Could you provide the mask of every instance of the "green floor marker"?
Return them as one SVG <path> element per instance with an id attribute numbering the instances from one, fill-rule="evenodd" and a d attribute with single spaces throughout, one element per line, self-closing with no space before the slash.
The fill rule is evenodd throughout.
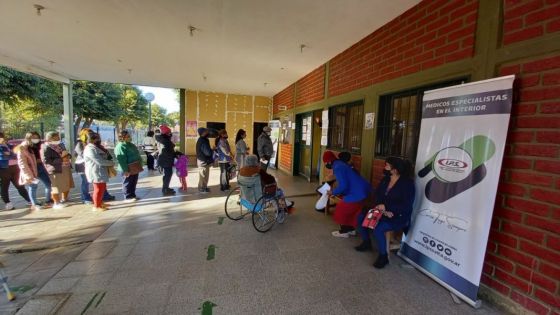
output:
<path id="1" fill-rule="evenodd" d="M 217 305 L 210 301 L 206 301 L 202 304 L 202 308 L 199 308 L 200 311 L 201 309 L 201 314 L 204 315 L 212 315 L 213 311 L 213 307 L 217 306 Z"/>
<path id="2" fill-rule="evenodd" d="M 224 220 L 224 217 L 219 217 L 218 220 L 218 225 L 222 225 Z"/>
<path id="3" fill-rule="evenodd" d="M 22 294 L 34 288 L 36 286 L 30 285 L 21 285 L 23 286 L 12 287 L 11 290 L 12 291 L 16 293 L 20 293 Z"/>
<path id="4" fill-rule="evenodd" d="M 93 303 L 96 298 L 99 294 L 100 293 L 96 293 L 91 299 L 88 303 L 84 309 L 81 313 L 81 315 L 85 314 L 89 308 Z"/>
<path id="5" fill-rule="evenodd" d="M 95 307 L 96 308 L 99 306 L 103 299 L 106 294 L 106 292 L 103 292 L 102 296 L 100 298 L 96 304 Z"/>
<path id="6" fill-rule="evenodd" d="M 209 245 L 207 249 L 207 260 L 213 260 L 215 257 L 215 249 L 216 249 L 215 245 Z"/>

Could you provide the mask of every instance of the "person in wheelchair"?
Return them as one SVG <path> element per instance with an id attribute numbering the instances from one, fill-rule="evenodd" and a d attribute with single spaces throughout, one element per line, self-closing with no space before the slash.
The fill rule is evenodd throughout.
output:
<path id="1" fill-rule="evenodd" d="M 239 171 L 238 179 L 238 183 L 242 186 L 251 186 L 260 180 L 261 187 L 265 187 L 267 185 L 272 185 L 276 184 L 276 179 L 271 175 L 266 172 L 260 165 L 258 157 L 255 155 L 248 155 L 245 160 L 245 165 Z M 287 200 L 281 188 L 277 188 L 276 193 L 279 200 L 283 200 L 288 210 L 294 206 L 295 202 Z M 251 197 L 252 196 L 246 196 L 246 198 L 250 199 L 256 199 L 255 196 Z M 257 200 L 249 200 L 254 202 Z"/>

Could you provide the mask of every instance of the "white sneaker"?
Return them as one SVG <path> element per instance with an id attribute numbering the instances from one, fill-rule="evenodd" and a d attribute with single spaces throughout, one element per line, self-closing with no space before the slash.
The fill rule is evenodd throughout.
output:
<path id="1" fill-rule="evenodd" d="M 338 231 L 334 231 L 330 234 L 332 234 L 332 236 L 342 238 L 348 238 L 350 237 L 349 233 L 341 233 L 337 230 Z"/>
<path id="2" fill-rule="evenodd" d="M 357 234 L 356 230 L 354 230 L 347 233 L 349 236 L 356 236 Z"/>
<path id="3" fill-rule="evenodd" d="M 128 198 L 130 199 L 126 199 L 122 202 L 127 203 L 132 203 L 137 201 L 137 198 Z"/>
<path id="4" fill-rule="evenodd" d="M 54 204 L 52 208 L 55 209 L 62 209 L 66 207 L 66 205 L 59 203 L 55 203 L 57 204 Z"/>
<path id="5" fill-rule="evenodd" d="M 7 204 L 6 202 L 5 209 L 6 210 L 12 210 L 16 208 L 14 206 L 13 203 L 9 202 Z"/>

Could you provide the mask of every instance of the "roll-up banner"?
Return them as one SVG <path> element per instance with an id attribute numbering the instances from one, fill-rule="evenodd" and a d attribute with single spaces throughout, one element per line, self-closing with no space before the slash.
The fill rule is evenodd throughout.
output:
<path id="1" fill-rule="evenodd" d="M 270 137 L 273 145 L 273 154 L 270 159 L 269 167 L 276 168 L 279 143 L 280 134 L 281 130 L 281 121 L 279 120 L 273 120 L 269 121 L 268 126 L 272 129 Z"/>
<path id="2" fill-rule="evenodd" d="M 514 75 L 429 91 L 424 94 L 422 108 L 422 117 L 416 164 L 416 196 L 411 226 L 398 254 L 407 261 L 474 307 L 481 306 L 477 296 L 499 179 L 512 102 L 512 89 Z"/>

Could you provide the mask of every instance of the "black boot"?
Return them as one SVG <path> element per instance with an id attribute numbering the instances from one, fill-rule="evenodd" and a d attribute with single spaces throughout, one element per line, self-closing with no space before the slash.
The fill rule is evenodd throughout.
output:
<path id="1" fill-rule="evenodd" d="M 389 263 L 388 256 L 387 254 L 383 255 L 380 254 L 377 258 L 374 264 L 373 265 L 375 268 L 380 269 L 384 267 Z"/>
<path id="2" fill-rule="evenodd" d="M 356 251 L 362 252 L 369 251 L 372 249 L 371 243 L 368 241 L 361 241 L 363 242 L 359 245 L 355 247 L 354 247 Z"/>

